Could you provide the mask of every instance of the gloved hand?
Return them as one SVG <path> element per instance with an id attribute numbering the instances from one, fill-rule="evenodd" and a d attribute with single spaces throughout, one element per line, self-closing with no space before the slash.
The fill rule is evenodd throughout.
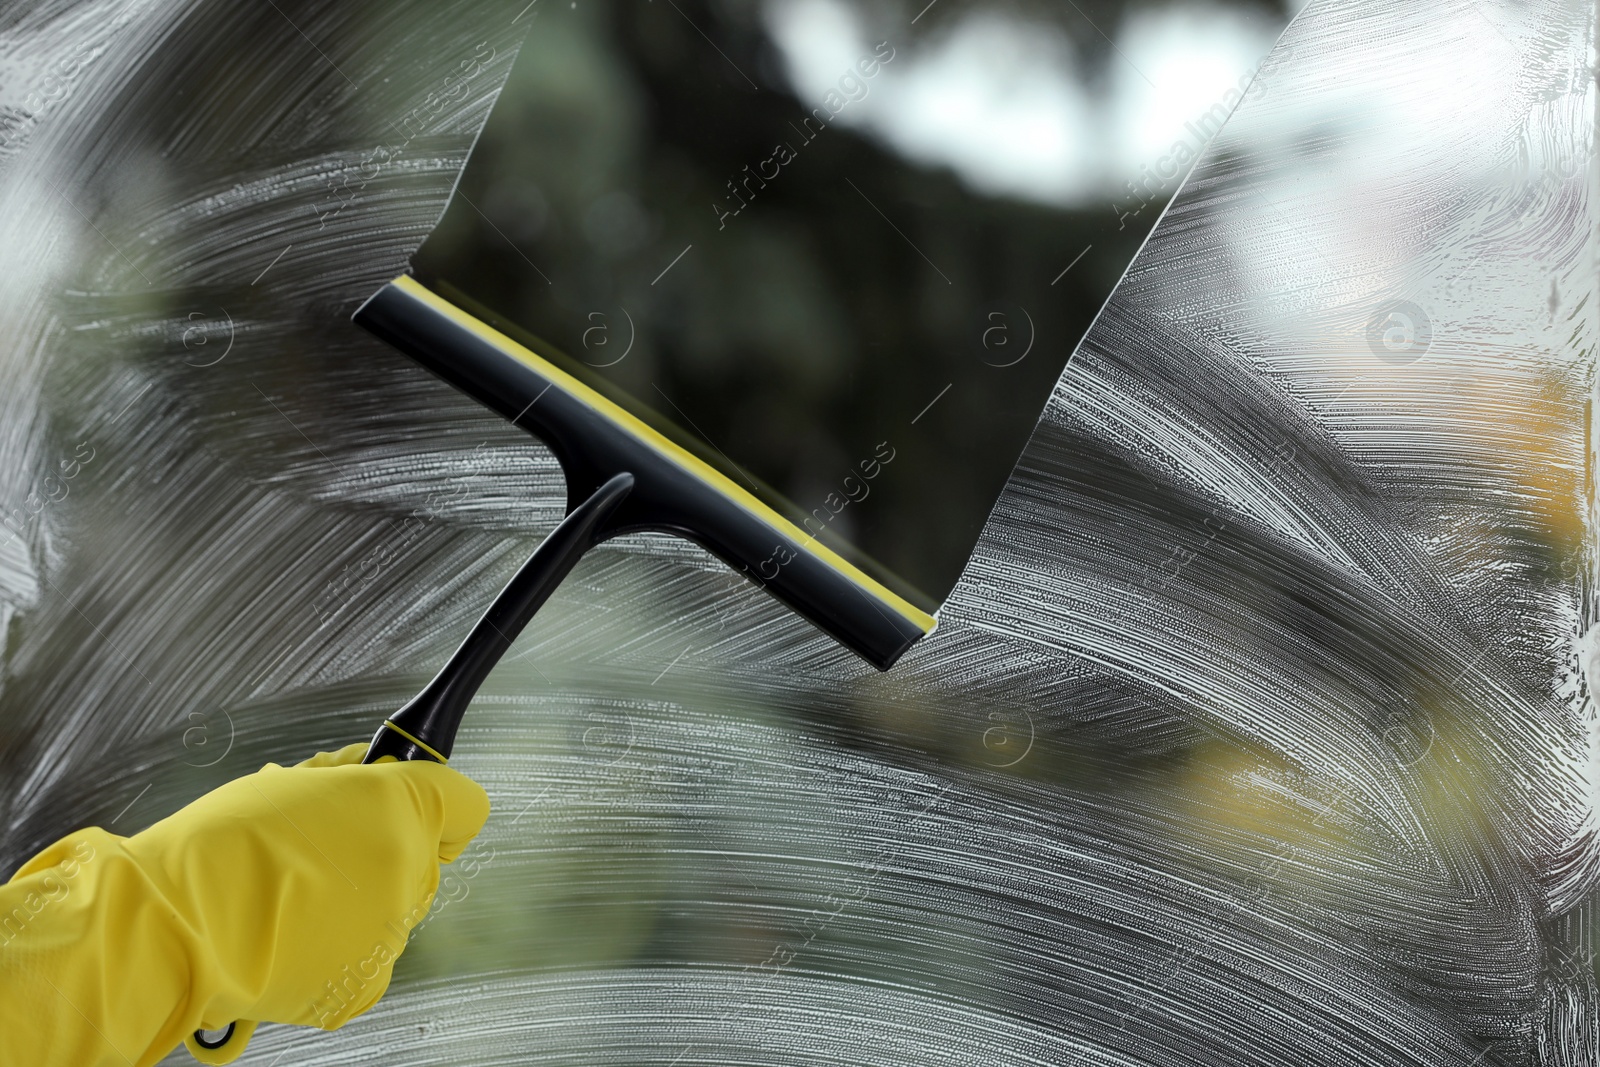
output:
<path id="1" fill-rule="evenodd" d="M 242 1052 L 257 1019 L 334 1029 L 371 1007 L 384 992 L 410 929 L 426 915 L 445 863 L 459 855 L 488 818 L 488 799 L 480 787 L 449 767 L 425 762 L 358 764 L 368 746 L 363 742 L 286 769 L 275 765 L 228 783 L 130 839 L 89 828 L 63 839 L 27 863 L 0 892 L 0 1061 L 38 1065 L 153 1064 L 196 1029 L 219 1030 L 237 1020 L 248 1020 L 218 1053 L 189 1046 L 205 1062 L 228 1063 Z M 6 913 L 19 907 L 25 922 L 14 931 Z"/>

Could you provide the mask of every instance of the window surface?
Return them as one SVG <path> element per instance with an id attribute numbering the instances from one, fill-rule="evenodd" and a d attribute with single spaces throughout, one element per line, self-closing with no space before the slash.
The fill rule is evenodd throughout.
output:
<path id="1" fill-rule="evenodd" d="M 242 1063 L 263 1064 L 1578 1064 L 1600 1060 L 1596 1042 L 1594 709 L 1585 680 L 1594 592 L 1591 404 L 1596 326 L 1594 7 L 1576 1 L 1251 5 L 667 2 L 638 48 L 732 93 L 746 76 L 772 99 L 822 107 L 867 199 L 850 207 L 861 257 L 922 249 L 941 269 L 879 292 L 836 284 L 866 269 L 764 207 L 819 193 L 805 178 L 745 204 L 696 266 L 747 288 L 726 306 L 634 281 L 648 328 L 729 361 L 750 345 L 797 375 L 820 348 L 950 319 L 948 357 L 1000 375 L 1056 363 L 1010 422 L 1017 457 L 963 546 L 934 631 L 887 674 L 865 666 L 701 549 L 664 535 L 627 536 L 592 553 L 516 644 L 471 709 L 452 763 L 485 785 L 495 809 L 481 838 L 452 869 L 377 1008 L 335 1034 L 264 1025 Z M 360 739 L 426 681 L 566 504 L 550 451 L 352 326 L 348 316 L 433 234 L 480 131 L 525 75 L 569 109 L 545 114 L 544 143 L 584 159 L 486 192 L 481 217 L 549 270 L 634 254 L 665 222 L 625 184 L 630 109 L 597 26 L 621 4 L 166 3 L 10 13 L 1 99 L 0 536 L 0 807 L 7 872 L 69 829 L 136 832 L 226 779 Z M 832 444 L 811 442 L 760 471 L 803 510 L 831 488 Z M 959 202 L 985 217 L 989 244 L 965 252 L 925 219 Z M 885 386 L 826 412 L 847 430 L 905 399 Z M 1020 308 L 1053 325 L 1047 344 L 1007 369 Z M 882 473 L 884 505 L 932 477 L 914 453 Z M 739 415 L 705 392 L 708 438 L 739 432 Z M 896 58 L 841 88 L 840 78 L 883 40 Z M 959 455 L 960 404 L 935 420 L 939 447 Z M 641 393 L 652 366 L 644 350 L 612 370 Z M 560 342 L 603 372 L 581 329 Z"/>

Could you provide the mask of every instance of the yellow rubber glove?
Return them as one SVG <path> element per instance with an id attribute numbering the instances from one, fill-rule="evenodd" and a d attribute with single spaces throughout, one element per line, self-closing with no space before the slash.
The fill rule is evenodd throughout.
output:
<path id="1" fill-rule="evenodd" d="M 383 993 L 411 928 L 426 915 L 445 863 L 454 860 L 482 827 L 488 815 L 488 797 L 478 785 L 447 766 L 421 762 L 360 765 L 365 742 L 288 769 L 275 765 L 228 783 L 130 839 L 94 827 L 71 834 L 33 858 L 0 890 L 0 1063 L 48 1067 L 155 1064 L 196 1029 L 219 1030 L 237 1020 L 265 1020 L 335 1029 L 372 1006 Z M 255 1023 L 248 1022 L 207 1062 L 229 1062 L 242 1052 Z"/>

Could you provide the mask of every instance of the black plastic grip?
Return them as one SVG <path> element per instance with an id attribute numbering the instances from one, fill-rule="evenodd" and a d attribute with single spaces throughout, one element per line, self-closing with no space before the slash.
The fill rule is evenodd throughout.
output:
<path id="1" fill-rule="evenodd" d="M 387 754 L 401 760 L 427 759 L 443 762 L 449 758 L 459 725 L 473 696 L 506 650 L 588 549 L 608 536 L 608 521 L 636 484 L 631 473 L 619 473 L 603 484 L 553 530 L 505 586 L 441 670 L 425 688 L 379 727 L 363 762 L 371 764 Z"/>

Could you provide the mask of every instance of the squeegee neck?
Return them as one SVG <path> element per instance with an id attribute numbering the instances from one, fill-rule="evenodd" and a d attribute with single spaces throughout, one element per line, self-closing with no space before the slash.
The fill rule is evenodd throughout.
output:
<path id="1" fill-rule="evenodd" d="M 568 514 L 501 591 L 445 665 L 420 693 L 392 716 L 378 730 L 364 762 L 373 762 L 387 754 L 402 760 L 422 758 L 443 762 L 449 758 L 459 725 L 473 697 L 520 632 L 587 551 L 612 532 L 606 522 L 635 485 L 633 475 L 624 473 L 613 476 Z"/>

